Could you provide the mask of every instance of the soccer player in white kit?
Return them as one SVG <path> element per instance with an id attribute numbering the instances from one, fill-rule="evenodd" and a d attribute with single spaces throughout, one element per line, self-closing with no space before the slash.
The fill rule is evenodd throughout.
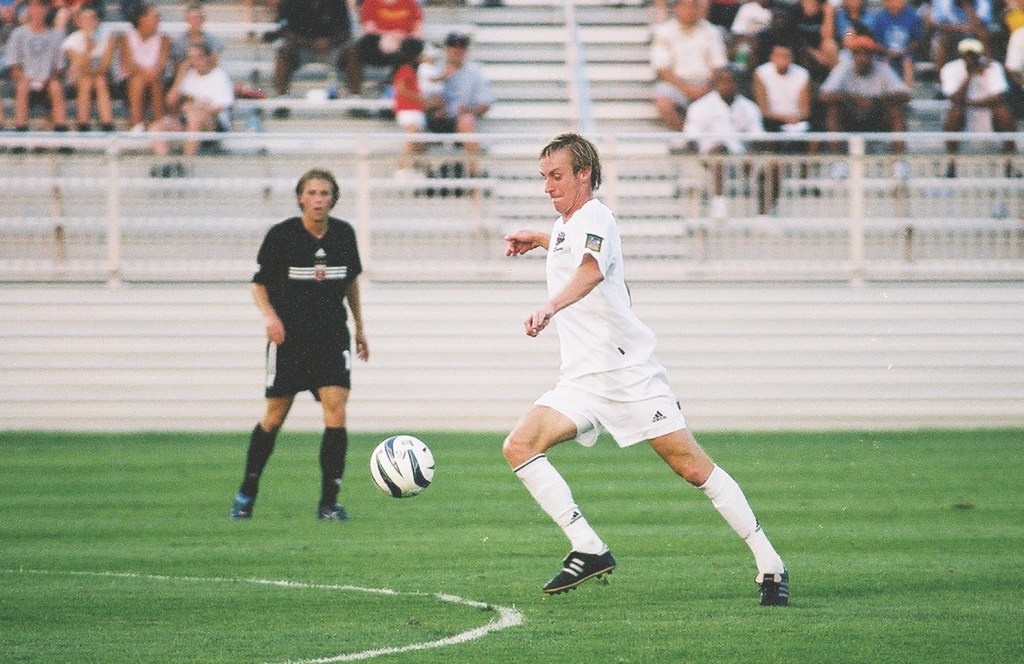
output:
<path id="1" fill-rule="evenodd" d="M 613 213 L 593 196 L 601 182 L 600 158 L 593 144 L 578 134 L 568 133 L 554 137 L 541 151 L 539 166 L 545 189 L 559 215 L 550 233 L 523 229 L 507 236 L 506 256 L 518 256 L 539 247 L 547 250 L 546 270 L 549 299 L 524 320 L 525 334 L 536 337 L 556 315 L 561 352 L 560 377 L 555 387 L 538 398 L 504 441 L 503 455 L 539 505 L 567 535 L 572 547 L 561 569 L 542 589 L 547 595 L 570 591 L 585 581 L 611 573 L 617 563 L 610 549 L 585 519 L 567 483 L 544 454 L 555 445 L 572 439 L 589 448 L 602 430 L 609 432 L 621 448 L 646 440 L 676 474 L 708 495 L 717 510 L 753 551 L 762 606 L 784 606 L 788 604 L 789 574 L 782 560 L 768 540 L 737 482 L 707 456 L 688 430 L 665 371 L 654 355 L 655 335 L 633 312 L 624 278 L 621 241 Z"/>

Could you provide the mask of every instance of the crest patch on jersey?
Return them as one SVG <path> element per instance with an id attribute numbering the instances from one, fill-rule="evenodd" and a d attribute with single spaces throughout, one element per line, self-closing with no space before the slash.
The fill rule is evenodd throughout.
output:
<path id="1" fill-rule="evenodd" d="M 599 253 L 601 250 L 603 238 L 599 236 L 591 234 L 587 234 L 586 238 L 585 247 L 588 250 Z"/>

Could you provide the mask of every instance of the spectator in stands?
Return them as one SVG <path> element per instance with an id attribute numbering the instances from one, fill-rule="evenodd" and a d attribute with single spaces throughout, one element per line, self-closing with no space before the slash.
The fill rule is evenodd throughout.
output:
<path id="1" fill-rule="evenodd" d="M 129 112 L 129 118 L 132 131 L 140 132 L 145 130 L 147 98 L 152 121 L 158 121 L 163 117 L 166 88 L 164 75 L 167 69 L 170 50 L 170 39 L 159 30 L 160 14 L 156 6 L 143 2 L 138 5 L 129 27 L 122 33 L 120 41 L 120 65 L 118 78 L 123 84 Z"/>
<path id="2" fill-rule="evenodd" d="M 729 66 L 715 70 L 712 76 L 712 90 L 692 103 L 687 112 L 683 133 L 690 139 L 696 142 L 699 154 L 740 155 L 747 153 L 747 144 L 737 136 L 741 134 L 758 135 L 764 132 L 761 114 L 757 104 L 738 93 L 738 85 L 734 71 Z M 714 196 L 711 202 L 711 216 L 716 219 L 725 219 L 728 213 L 727 200 L 724 195 L 724 173 L 725 165 L 720 159 L 712 163 Z M 749 172 L 749 164 L 744 168 Z"/>
<path id="3" fill-rule="evenodd" d="M 855 23 L 865 23 L 866 18 L 865 5 L 865 0 L 842 0 L 839 6 L 834 11 L 835 39 L 839 48 L 842 48 L 843 42 L 847 34 L 854 31 L 853 27 Z"/>
<path id="4" fill-rule="evenodd" d="M 402 63 L 414 61 L 422 53 L 424 46 L 422 38 L 423 12 L 417 0 L 363 0 L 360 9 L 360 22 L 363 34 L 357 42 L 356 49 L 361 64 L 382 67 L 395 67 Z"/>
<path id="5" fill-rule="evenodd" d="M 943 130 L 949 132 L 963 131 L 980 132 L 1014 132 L 1015 121 L 1007 103 L 1008 84 L 1002 64 L 985 56 L 985 45 L 979 40 L 969 38 L 961 41 L 958 46 L 959 58 L 946 63 L 940 71 L 939 76 L 942 93 L 950 99 L 950 105 L 943 123 Z M 959 150 L 959 142 L 949 140 L 946 145 L 947 153 L 956 154 Z M 1015 150 L 1015 142 L 1010 140 L 1004 142 L 1004 152 L 1012 155 Z M 946 170 L 949 177 L 956 177 L 956 164 L 951 160 Z M 1007 159 L 1005 171 L 1007 177 L 1014 175 L 1012 163 Z"/>
<path id="6" fill-rule="evenodd" d="M 397 123 L 405 133 L 416 134 L 423 132 L 426 127 L 426 118 L 424 100 L 419 84 L 418 68 L 419 62 L 415 61 L 402 64 L 396 70 L 392 78 L 392 84 L 394 96 L 393 106 Z M 414 141 L 407 141 L 403 147 L 402 157 L 395 175 L 400 179 L 406 179 L 414 175 L 412 164 L 413 155 L 422 152 L 423 143 Z"/>
<path id="7" fill-rule="evenodd" d="M 807 133 L 810 129 L 811 105 L 811 83 L 809 74 L 806 69 L 794 63 L 792 48 L 786 44 L 775 44 L 772 48 L 769 62 L 762 64 L 753 72 L 752 95 L 760 110 L 765 131 L 795 135 Z M 781 185 L 781 169 L 778 161 L 772 161 L 764 177 L 762 199 L 767 210 L 772 209 L 777 202 Z M 767 146 L 770 153 L 795 153 L 806 149 L 806 143 L 793 141 L 778 141 Z"/>
<path id="8" fill-rule="evenodd" d="M 362 73 L 351 41 L 352 31 L 349 6 L 345 0 L 281 0 L 278 9 L 279 30 L 264 36 L 265 40 L 282 39 L 277 51 L 275 67 L 275 87 L 278 95 L 288 95 L 293 74 L 302 66 L 311 62 L 322 62 L 331 64 L 336 68 L 339 78 L 345 77 L 348 91 L 352 94 L 360 94 L 362 85 Z"/>
<path id="9" fill-rule="evenodd" d="M 89 131 L 92 103 L 94 98 L 102 130 L 109 132 L 115 130 L 109 79 L 114 54 L 115 38 L 102 27 L 97 12 L 89 6 L 77 12 L 78 30 L 67 37 L 62 44 L 63 51 L 69 63 L 67 81 L 76 88 L 76 114 L 78 131 Z"/>
<path id="10" fill-rule="evenodd" d="M 7 43 L 11 34 L 18 24 L 17 15 L 17 3 L 21 0 L 0 0 L 0 131 L 6 127 L 7 118 L 4 106 L 2 93 L 4 88 L 3 76 L 7 69 L 6 57 L 5 53 Z"/>
<path id="11" fill-rule="evenodd" d="M 993 25 L 992 9 L 990 0 L 932 0 L 927 26 L 929 31 L 933 34 L 932 47 L 932 59 L 938 71 L 954 56 L 957 44 L 963 39 L 971 37 L 980 41 L 988 47 Z"/>
<path id="12" fill-rule="evenodd" d="M 196 2 L 192 2 L 185 7 L 184 18 L 187 27 L 185 31 L 173 39 L 170 52 L 171 66 L 171 76 L 173 80 L 182 68 L 187 68 L 188 52 L 190 46 L 198 44 L 205 44 L 210 50 L 214 67 L 219 66 L 219 59 L 225 48 L 224 42 L 217 36 L 205 30 L 205 14 L 202 4 Z"/>
<path id="13" fill-rule="evenodd" d="M 433 133 L 476 133 L 478 129 L 478 120 L 488 112 L 496 99 L 490 83 L 479 66 L 467 59 L 470 36 L 454 30 L 445 37 L 445 67 L 438 81 L 442 86 L 442 94 L 425 100 L 427 115 L 427 128 Z M 471 177 L 479 174 L 476 159 L 480 146 L 474 141 L 464 141 L 463 147 L 469 156 L 468 170 Z"/>
<path id="14" fill-rule="evenodd" d="M 769 27 L 772 19 L 771 0 L 749 0 L 741 5 L 730 28 L 733 38 L 750 41 L 759 33 Z"/>
<path id="15" fill-rule="evenodd" d="M 847 39 L 847 46 L 853 56 L 849 59 L 843 58 L 820 87 L 819 99 L 826 107 L 826 129 L 831 132 L 849 131 L 858 132 L 906 132 L 905 106 L 911 97 L 911 91 L 887 63 L 873 57 L 878 46 L 870 37 L 859 35 Z M 901 141 L 893 144 L 893 152 L 902 153 L 905 147 Z M 837 166 L 835 171 L 841 171 L 843 166 Z M 834 172 L 834 175 L 841 176 L 842 172 Z M 900 171 L 905 167 L 901 162 Z"/>
<path id="16" fill-rule="evenodd" d="M 677 0 L 673 10 L 674 17 L 655 27 L 650 52 L 650 61 L 658 76 L 654 92 L 656 107 L 660 117 L 667 127 L 674 131 L 682 131 L 687 107 L 693 102 L 711 90 L 711 77 L 713 72 L 727 63 L 725 44 L 721 32 L 702 17 L 706 9 L 706 0 Z"/>
<path id="17" fill-rule="evenodd" d="M 788 28 L 784 31 L 793 36 L 796 62 L 807 69 L 814 81 L 820 83 L 837 64 L 839 60 L 839 47 L 836 41 L 834 7 L 826 0 L 800 0 L 791 6 L 787 13 Z"/>
<path id="18" fill-rule="evenodd" d="M 1005 70 L 1011 86 L 1008 96 L 1010 108 L 1015 111 L 1017 117 L 1024 115 L 1024 25 L 1014 30 L 1011 34 L 1007 45 L 1005 63 Z"/>
<path id="19" fill-rule="evenodd" d="M 52 128 L 56 131 L 67 131 L 66 102 L 63 89 L 63 58 L 61 47 L 64 37 L 63 33 L 46 25 L 48 6 L 41 0 L 28 0 L 25 6 L 24 22 L 11 33 L 5 52 L 5 62 L 9 68 L 14 88 L 14 127 L 20 131 L 27 131 L 31 108 L 38 103 L 48 107 Z"/>
<path id="20" fill-rule="evenodd" d="M 711 23 L 719 27 L 724 31 L 728 31 L 734 22 L 742 3 L 741 0 L 709 0 L 705 18 Z"/>
<path id="21" fill-rule="evenodd" d="M 885 54 L 891 67 L 902 75 L 907 86 L 912 88 L 915 82 L 914 61 L 915 54 L 919 53 L 925 41 L 925 35 L 923 23 L 916 11 L 909 7 L 906 0 L 882 0 L 882 8 L 878 11 L 871 13 L 866 21 L 876 42 L 885 49 Z"/>
<path id="22" fill-rule="evenodd" d="M 231 79 L 223 69 L 215 66 L 214 54 L 208 45 L 200 43 L 190 46 L 187 52 L 186 66 L 181 69 L 167 96 L 167 106 L 172 112 L 150 125 L 150 131 L 159 132 L 187 131 L 192 132 L 225 132 L 231 129 L 231 108 L 234 102 L 234 89 Z M 184 143 L 184 155 L 194 155 L 199 151 L 200 141 L 190 139 Z M 169 146 L 164 140 L 153 145 L 155 154 L 163 156 L 169 154 Z M 177 164 L 172 172 L 165 169 L 160 175 L 184 174 L 184 168 Z"/>

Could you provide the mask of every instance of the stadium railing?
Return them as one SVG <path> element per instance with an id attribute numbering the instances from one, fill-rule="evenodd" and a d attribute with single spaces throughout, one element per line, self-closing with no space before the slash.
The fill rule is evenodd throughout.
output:
<path id="1" fill-rule="evenodd" d="M 520 134 L 430 135 L 421 167 L 434 177 L 398 178 L 394 175 L 405 134 L 296 135 L 239 133 L 194 135 L 215 148 L 190 158 L 153 156 L 150 147 L 155 136 L 27 133 L 0 137 L 6 167 L 0 177 L 0 281 L 191 282 L 239 281 L 249 278 L 258 246 L 270 224 L 297 213 L 293 188 L 300 174 L 314 165 L 330 168 L 341 181 L 341 197 L 333 214 L 355 224 L 370 279 L 491 281 L 536 278 L 533 254 L 512 262 L 503 256 L 505 233 L 523 226 L 547 229 L 555 216 L 537 174 L 537 151 L 550 136 Z M 773 135 L 765 142 L 747 139 L 748 154 L 704 156 L 671 150 L 665 134 L 593 134 L 603 156 L 604 182 L 597 194 L 618 214 L 632 279 L 675 281 L 770 280 L 1024 280 L 1024 163 L 1019 156 L 999 153 L 1008 136 L 1024 146 L 1024 135 L 960 134 L 810 135 L 822 148 L 814 154 L 777 151 L 789 138 Z M 483 146 L 475 176 L 460 143 L 471 138 Z M 955 157 L 944 153 L 943 140 L 956 137 L 970 147 Z M 764 189 L 778 172 L 778 195 L 765 197 Z M 889 142 L 906 141 L 906 154 L 889 154 Z M 716 172 L 721 172 L 721 199 L 716 194 Z M 946 177 L 952 163 L 957 177 Z M 180 141 L 184 134 L 162 136 Z M 841 146 L 834 155 L 825 146 Z"/>

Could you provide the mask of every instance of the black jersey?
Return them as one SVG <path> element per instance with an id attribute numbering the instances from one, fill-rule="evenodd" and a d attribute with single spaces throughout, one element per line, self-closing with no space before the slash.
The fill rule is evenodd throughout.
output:
<path id="1" fill-rule="evenodd" d="M 323 340 L 348 339 L 347 318 L 344 299 L 350 284 L 362 271 L 354 229 L 349 223 L 330 217 L 325 235 L 318 239 L 306 230 L 300 218 L 293 217 L 275 225 L 268 231 L 258 253 L 257 268 L 252 281 L 263 285 L 267 290 L 270 302 L 283 323 L 288 341 L 318 338 Z"/>

